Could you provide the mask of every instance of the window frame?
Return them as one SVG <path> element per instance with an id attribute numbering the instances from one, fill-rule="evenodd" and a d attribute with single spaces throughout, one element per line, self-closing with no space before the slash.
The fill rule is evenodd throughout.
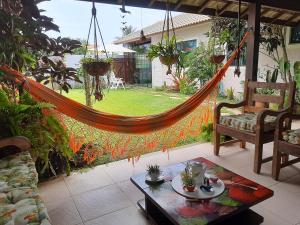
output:
<path id="1" fill-rule="evenodd" d="M 291 45 L 300 44 L 300 38 L 299 39 L 299 41 L 294 41 L 292 40 L 293 32 L 299 32 L 299 36 L 300 36 L 300 26 L 296 27 L 292 27 L 290 28 L 289 39 L 289 44 Z"/>

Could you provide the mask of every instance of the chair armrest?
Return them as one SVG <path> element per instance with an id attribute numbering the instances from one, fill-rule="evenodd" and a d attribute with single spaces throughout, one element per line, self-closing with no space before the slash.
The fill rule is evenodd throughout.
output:
<path id="1" fill-rule="evenodd" d="M 290 108 L 286 108 L 286 109 L 275 111 L 277 110 L 268 110 L 270 109 L 263 110 L 258 113 L 256 125 L 256 131 L 258 132 L 262 132 L 265 130 L 261 128 L 265 127 L 264 126 L 264 121 L 267 116 L 272 116 L 277 117 L 281 114 L 289 113 L 291 110 Z M 278 120 L 277 119 L 276 122 L 276 126 L 278 122 Z"/>
<path id="2" fill-rule="evenodd" d="M 219 119 L 221 114 L 221 110 L 223 107 L 230 108 L 238 108 L 246 105 L 246 101 L 243 101 L 235 104 L 231 103 L 226 103 L 224 102 L 220 103 L 215 107 L 214 112 L 215 119 L 215 123 L 219 123 Z"/>
<path id="3" fill-rule="evenodd" d="M 22 151 L 29 150 L 31 146 L 30 140 L 25 137 L 21 136 L 14 136 L 16 137 L 12 137 L 0 139 L 0 148 L 1 148 L 9 146 L 15 146 L 21 150 Z"/>

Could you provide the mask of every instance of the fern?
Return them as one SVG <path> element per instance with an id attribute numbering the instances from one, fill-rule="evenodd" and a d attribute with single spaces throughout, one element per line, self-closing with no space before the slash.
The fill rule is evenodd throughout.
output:
<path id="1" fill-rule="evenodd" d="M 37 168 L 39 173 L 42 174 L 50 167 L 51 171 L 51 163 L 48 155 L 52 152 L 56 152 L 65 162 L 66 173 L 69 173 L 70 169 L 68 161 L 73 157 L 73 153 L 69 146 L 69 138 L 63 127 L 55 117 L 51 115 L 46 115 L 42 113 L 42 109 L 50 109 L 54 107 L 51 104 L 42 102 L 36 102 L 28 93 L 24 93 L 20 98 L 19 104 L 9 103 L 6 93 L 0 89 L 0 101 L 5 103 L 0 105 L 0 124 L 3 124 L 3 132 L 6 134 L 0 133 L 0 136 L 26 136 L 32 143 L 31 154 L 34 158 L 41 160 L 43 165 L 42 168 Z"/>

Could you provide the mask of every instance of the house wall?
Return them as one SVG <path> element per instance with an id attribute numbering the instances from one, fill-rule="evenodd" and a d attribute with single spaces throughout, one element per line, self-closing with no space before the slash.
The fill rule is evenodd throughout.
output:
<path id="1" fill-rule="evenodd" d="M 200 42 L 207 42 L 208 38 L 205 34 L 210 30 L 211 22 L 204 23 L 183 28 L 176 30 L 177 42 L 195 39 L 197 40 L 197 47 Z M 243 87 L 242 83 L 245 79 L 245 73 L 246 69 L 244 65 L 240 67 L 241 73 L 240 77 L 234 76 L 235 67 L 230 67 L 226 73 L 222 81 L 221 87 L 221 91 L 226 92 L 226 89 L 232 87 L 234 90 L 235 97 L 239 98 L 243 92 Z M 159 87 L 163 85 L 165 81 L 167 85 L 172 85 L 172 81 L 169 76 L 166 75 L 167 68 L 160 63 L 159 59 L 154 59 L 152 62 L 152 83 L 153 87 Z M 291 62 L 300 61 L 300 44 L 289 44 L 290 34 L 290 28 L 287 33 L 287 46 L 288 56 Z M 270 67 L 274 67 L 275 65 L 274 61 L 264 54 L 260 53 L 259 58 L 259 72 L 263 73 Z M 159 42 L 161 38 L 161 34 L 156 34 L 151 37 L 151 42 L 155 44 Z M 279 76 L 278 83 L 282 81 Z M 278 53 L 281 54 L 281 52 Z M 258 79 L 261 80 L 261 78 Z"/>

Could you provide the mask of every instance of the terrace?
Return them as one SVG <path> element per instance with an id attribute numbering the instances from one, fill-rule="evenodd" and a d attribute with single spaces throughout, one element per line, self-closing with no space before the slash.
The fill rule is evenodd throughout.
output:
<path id="1" fill-rule="evenodd" d="M 213 146 L 209 143 L 203 144 L 194 144 L 174 149 L 169 152 L 169 156 L 162 152 L 152 153 L 142 156 L 140 160 L 135 167 L 125 160 L 114 162 L 96 167 L 83 173 L 75 173 L 68 177 L 62 176 L 54 180 L 42 183 L 38 186 L 46 205 L 53 223 L 57 225 L 99 225 L 111 225 L 121 222 L 125 225 L 132 225 L 153 224 L 146 219 L 136 204 L 137 201 L 143 198 L 143 194 L 128 180 L 131 176 L 145 171 L 148 164 L 157 163 L 162 166 L 170 165 L 202 156 L 233 171 L 238 174 L 255 181 L 273 190 L 275 195 L 272 198 L 261 203 L 252 208 L 256 212 L 263 216 L 265 220 L 263 224 L 270 225 L 298 225 L 300 221 L 299 210 L 300 205 L 299 201 L 300 195 L 299 187 L 300 183 L 300 163 L 296 164 L 292 167 L 284 168 L 281 172 L 279 181 L 273 180 L 270 173 L 271 169 L 271 162 L 263 165 L 262 172 L 260 175 L 252 172 L 252 161 L 254 156 L 253 145 L 248 145 L 246 150 L 241 150 L 238 145 L 229 146 L 225 148 L 223 154 L 219 157 L 213 156 Z M 268 144 L 265 148 L 265 155 L 272 155 L 273 148 L 273 144 Z"/>
<path id="2" fill-rule="evenodd" d="M 279 154 L 279 161 L 283 163 L 278 180 L 276 179 L 274 147 L 279 151 L 280 142 L 287 142 L 279 131 L 284 128 L 294 130 L 300 128 L 299 120 L 294 121 L 291 129 L 289 121 L 294 105 L 295 84 L 293 80 L 284 84 L 273 84 L 258 82 L 259 88 L 270 87 L 279 87 L 280 95 L 257 94 L 253 88 L 244 95 L 250 105 L 244 105 L 244 110 L 259 113 L 271 105 L 257 106 L 254 102 L 264 103 L 271 102 L 283 107 L 287 98 L 291 106 L 285 113 L 279 115 L 272 111 L 270 116 L 277 116 L 276 125 L 268 134 L 272 134 L 272 140 L 268 137 L 261 156 L 256 145 L 261 143 L 245 140 L 244 130 L 232 132 L 233 127 L 225 134 L 236 138 L 228 140 L 228 145 L 222 144 L 220 155 L 217 149 L 217 124 L 224 126 L 212 113 L 215 98 L 211 95 L 224 74 L 221 69 L 192 97 L 181 96 L 180 105 L 162 115 L 136 117 L 116 116 L 94 110 L 69 99 L 60 94 L 69 87 L 61 85 L 60 93 L 45 86 L 53 81 L 42 80 L 44 85 L 22 75 L 26 66 L 19 68 L 20 58 L 7 67 L 6 57 L 2 57 L 0 64 L 0 71 L 4 78 L 4 82 L 0 84 L 0 104 L 5 109 L 11 110 L 13 105 L 21 105 L 14 111 L 0 111 L 9 118 L 0 122 L 0 132 L 4 128 L 3 142 L 0 141 L 0 147 L 15 146 L 27 151 L 16 160 L 0 154 L 0 190 L 4 200 L 0 202 L 0 224 L 22 224 L 83 225 L 113 225 L 119 223 L 126 225 L 156 224 L 160 225 L 215 224 L 228 224 L 229 219 L 236 218 L 235 224 L 300 225 L 300 176 L 299 143 L 289 143 L 287 149 L 280 149 L 284 152 Z M 259 0 L 224 1 L 208 0 L 195 1 L 185 0 L 168 1 L 154 0 L 112 0 L 108 1 L 96 0 L 80 0 L 96 3 L 105 3 L 147 8 L 177 11 L 232 18 L 246 19 L 250 28 L 248 32 L 245 81 L 249 81 L 251 85 L 257 84 L 258 75 L 260 22 L 296 27 L 300 22 L 300 5 L 294 2 Z M 70 175 L 64 173 L 37 183 L 36 169 L 44 172 L 47 160 L 55 159 L 63 164 L 68 157 L 68 151 L 57 151 L 66 158 L 57 159 L 53 151 L 46 152 L 46 159 L 40 161 L 44 148 L 61 147 L 67 143 L 75 154 L 83 150 L 82 157 L 86 162 L 99 156 L 94 149 L 108 147 L 112 157 L 117 156 L 125 159 L 93 167 L 74 170 Z M 173 184 L 175 178 L 184 172 L 189 175 L 188 167 L 178 172 L 177 167 L 181 168 L 186 162 L 200 157 L 210 161 L 202 163 L 219 176 L 217 183 L 212 182 L 214 177 L 209 178 L 210 185 L 204 185 L 206 179 L 202 179 L 202 184 L 195 190 L 204 192 L 201 187 L 211 188 L 207 195 L 214 194 L 220 185 L 224 187 L 220 195 L 206 198 L 186 198 L 178 194 Z M 26 129 L 20 130 L 10 128 L 13 118 L 19 119 L 28 108 L 33 111 L 22 122 L 36 119 L 48 131 L 44 141 L 28 145 L 27 139 L 5 139 L 9 136 L 24 136 L 39 131 L 34 122 L 25 125 Z M 176 147 L 194 132 L 198 135 L 201 127 L 206 124 L 214 117 L 214 143 L 197 143 Z M 164 183 L 155 185 L 145 182 L 145 173 L 150 164 L 160 166 L 164 175 Z M 259 138 L 264 132 L 264 116 L 262 112 L 262 122 L 255 118 L 258 123 L 251 135 Z M 54 170 L 66 170 L 65 163 L 62 169 L 58 163 L 45 170 L 52 174 Z M 136 202 L 145 198 L 146 215 Z M 37 103 L 36 99 L 52 103 L 57 108 Z M 18 86 L 24 87 L 35 99 L 21 95 L 24 90 Z M 185 205 L 182 210 L 170 208 L 176 203 Z M 177 195 L 178 199 L 171 199 L 170 190 Z M 101 90 L 94 97 L 103 99 Z M 250 217 L 243 217 L 243 212 L 250 212 Z M 232 62 L 237 51 L 227 60 Z M 292 97 L 286 98 L 284 89 L 288 89 L 287 93 Z M 36 151 L 28 153 L 32 147 L 38 147 Z M 287 155 L 291 155 L 290 159 L 293 165 L 289 165 Z M 170 130 L 166 132 L 160 130 L 161 126 Z M 181 187 L 186 193 L 187 184 Z M 263 162 L 262 166 L 257 166 L 257 161 Z M 21 178 L 29 170 L 28 177 Z M 43 138 L 46 132 L 39 132 Z M 156 134 L 147 136 L 150 131 Z M 77 80 L 76 76 L 72 74 L 73 80 Z M 160 143 L 162 139 L 169 144 Z M 4 1 L 3 6 L 11 3 Z M 34 163 L 31 158 L 39 159 Z M 241 112 L 237 109 L 229 112 Z M 65 130 L 71 131 L 65 136 Z M 230 174 L 230 178 L 221 177 Z M 183 120 L 183 115 L 190 114 Z M 13 134 L 8 136 L 8 129 Z M 242 145 L 247 141 L 246 148 Z M 36 75 L 33 69 L 31 75 Z M 13 90 L 12 94 L 6 88 Z M 249 96 L 255 98 L 252 102 Z M 8 8 L 13 12 L 15 8 Z M 226 62 L 222 68 L 228 66 Z M 113 136 L 118 132 L 122 134 Z M 45 207 L 49 215 L 48 219 Z M 228 184 L 225 180 L 232 182 Z"/>

